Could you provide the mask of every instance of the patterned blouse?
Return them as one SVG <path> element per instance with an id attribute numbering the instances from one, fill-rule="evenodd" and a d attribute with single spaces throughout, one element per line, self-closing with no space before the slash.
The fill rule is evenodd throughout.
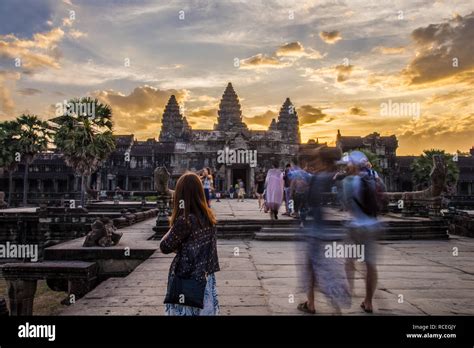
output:
<path id="1" fill-rule="evenodd" d="M 187 224 L 185 216 L 180 216 L 160 242 L 160 249 L 165 255 L 173 252 L 177 253 L 171 264 L 169 274 L 175 273 L 181 277 L 189 279 L 205 280 L 207 274 L 212 274 L 220 270 L 217 252 L 216 226 L 209 227 L 203 223 L 203 219 L 199 219 L 194 215 L 190 213 Z"/>

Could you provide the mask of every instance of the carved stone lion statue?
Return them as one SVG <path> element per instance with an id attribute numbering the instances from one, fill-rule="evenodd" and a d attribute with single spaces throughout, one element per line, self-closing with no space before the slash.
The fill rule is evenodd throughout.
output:
<path id="1" fill-rule="evenodd" d="M 123 234 L 122 232 L 117 232 L 112 220 L 108 218 L 104 218 L 100 219 L 96 219 L 91 226 L 92 230 L 88 233 L 84 242 L 83 247 L 94 247 L 98 246 L 103 247 L 108 247 L 117 245 L 121 238 Z"/>
<path id="2" fill-rule="evenodd" d="M 173 191 L 168 188 L 168 186 L 170 175 L 166 167 L 162 166 L 161 167 L 157 167 L 154 171 L 154 180 L 155 190 L 157 191 L 158 195 L 168 195 L 166 196 L 172 195 Z"/>

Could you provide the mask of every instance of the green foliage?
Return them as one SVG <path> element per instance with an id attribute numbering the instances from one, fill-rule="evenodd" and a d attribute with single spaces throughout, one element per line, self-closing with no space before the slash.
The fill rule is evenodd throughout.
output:
<path id="1" fill-rule="evenodd" d="M 20 133 L 19 123 L 15 121 L 5 121 L 0 123 L 0 167 L 8 171 L 15 171 L 18 165 L 17 157 L 19 153 L 20 149 L 17 137 Z"/>
<path id="2" fill-rule="evenodd" d="M 459 177 L 459 169 L 455 161 L 453 161 L 453 155 L 445 153 L 445 150 L 434 149 L 429 150 L 425 150 L 421 156 L 414 160 L 411 166 L 413 182 L 418 189 L 427 188 L 431 183 L 430 174 L 433 167 L 433 155 L 440 155 L 444 156 L 447 167 L 447 176 L 446 181 L 447 185 L 452 187 L 455 186 Z"/>
<path id="3" fill-rule="evenodd" d="M 89 112 L 84 114 L 68 114 L 69 109 L 65 110 L 64 115 L 57 117 L 52 120 L 54 131 L 54 143 L 58 149 L 62 152 L 66 163 L 75 170 L 78 175 L 89 175 L 97 169 L 102 161 L 104 161 L 115 148 L 115 143 L 112 132 L 113 126 L 111 119 L 112 117 L 112 109 L 107 105 L 102 104 L 96 99 L 92 99 L 87 97 L 80 99 L 71 99 L 68 104 L 89 103 L 94 106 L 94 113 Z"/>
<path id="4" fill-rule="evenodd" d="M 31 164 L 37 154 L 47 150 L 50 139 L 51 133 L 47 122 L 41 120 L 35 115 L 23 114 L 15 120 L 19 125 L 14 127 L 19 133 L 16 137 L 20 154 L 23 162 L 28 165 Z"/>

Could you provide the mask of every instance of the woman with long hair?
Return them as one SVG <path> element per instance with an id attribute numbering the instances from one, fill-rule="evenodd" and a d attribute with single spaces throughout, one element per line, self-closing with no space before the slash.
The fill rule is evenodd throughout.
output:
<path id="1" fill-rule="evenodd" d="M 174 193 L 173 210 L 170 222 L 171 228 L 162 239 L 160 245 L 161 252 L 168 254 L 175 251 L 176 255 L 171 264 L 168 279 L 168 288 L 165 300 L 165 311 L 167 315 L 217 315 L 219 311 L 216 282 L 214 273 L 220 270 L 217 252 L 216 231 L 216 218 L 207 204 L 202 183 L 198 175 L 189 172 L 182 175 L 177 182 Z"/>

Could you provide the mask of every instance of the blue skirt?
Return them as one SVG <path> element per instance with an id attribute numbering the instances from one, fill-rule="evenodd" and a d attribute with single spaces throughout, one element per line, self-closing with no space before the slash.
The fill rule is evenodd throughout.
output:
<path id="1" fill-rule="evenodd" d="M 219 315 L 219 306 L 217 290 L 215 274 L 212 274 L 207 277 L 207 282 L 204 295 L 204 305 L 203 309 L 177 304 L 165 304 L 165 314 L 172 316 L 206 316 Z"/>

